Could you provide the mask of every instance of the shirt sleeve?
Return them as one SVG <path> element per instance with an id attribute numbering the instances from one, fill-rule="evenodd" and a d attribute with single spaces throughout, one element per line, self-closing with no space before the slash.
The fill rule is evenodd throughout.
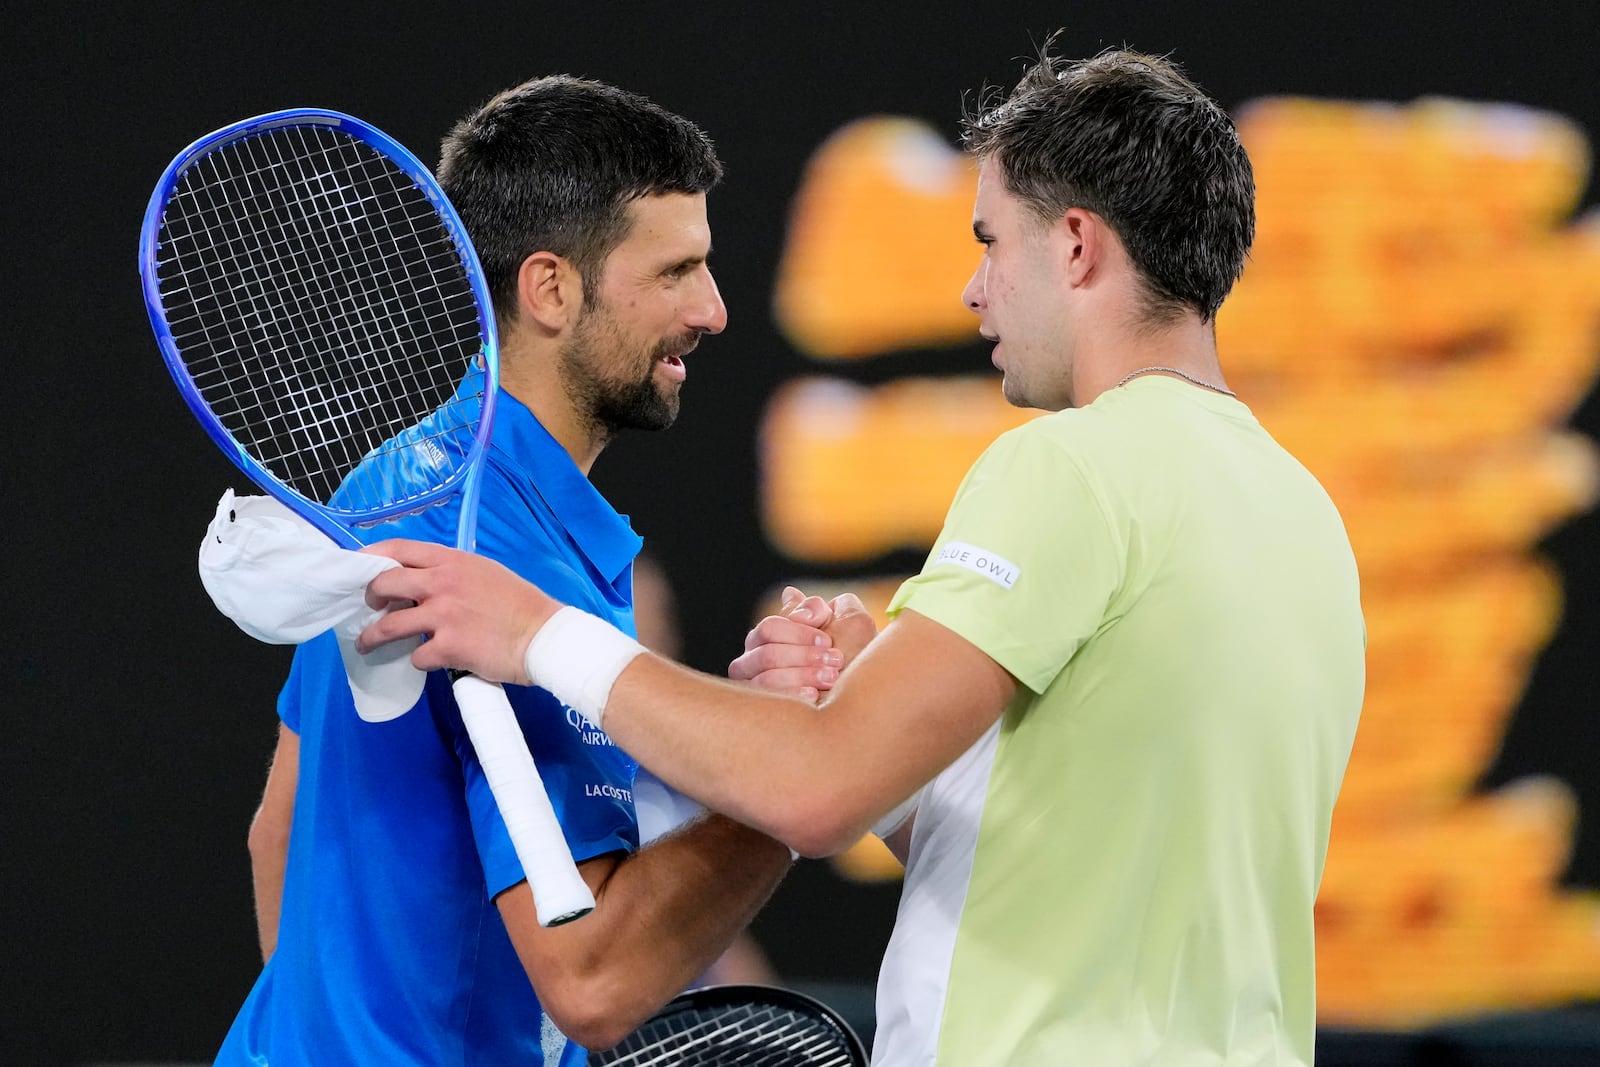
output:
<path id="1" fill-rule="evenodd" d="M 607 853 L 638 850 L 639 840 L 632 789 L 637 764 L 605 734 L 541 688 L 508 685 L 506 691 L 572 854 L 578 862 Z M 549 540 L 562 531 L 544 529 L 531 509 L 515 515 L 515 505 L 501 500 L 494 509 L 480 509 L 477 551 L 501 562 L 560 600 L 597 614 L 595 579 L 574 569 Z M 451 698 L 451 724 L 464 775 L 467 804 L 489 894 L 494 895 L 525 877 L 478 759 Z"/>
<path id="2" fill-rule="evenodd" d="M 321 703 L 327 701 L 326 682 L 328 675 L 325 662 L 318 664 L 319 658 L 325 661 L 331 652 L 337 657 L 337 646 L 324 634 L 296 647 L 288 675 L 278 695 L 277 712 L 282 724 L 297 735 L 302 734 L 302 721 L 306 708 L 314 702 Z M 342 662 L 336 677 L 343 677 Z"/>
<path id="3" fill-rule="evenodd" d="M 1042 693 L 1087 639 L 1106 623 L 1109 606 L 1123 579 L 1125 554 L 1114 534 L 1105 506 L 1067 445 L 1030 423 L 1001 437 L 981 456 L 959 488 L 941 532 L 920 574 L 903 583 L 890 604 L 890 617 L 909 608 L 954 631 L 993 659 L 1033 692 Z"/>
<path id="4" fill-rule="evenodd" d="M 639 842 L 632 797 L 633 764 L 619 748 L 544 691 L 528 687 L 507 687 L 507 692 L 573 858 L 580 862 L 606 853 L 638 850 Z M 488 890 L 491 897 L 525 878 L 477 755 L 463 729 L 456 736 L 457 752 L 463 768 L 466 801 Z"/>

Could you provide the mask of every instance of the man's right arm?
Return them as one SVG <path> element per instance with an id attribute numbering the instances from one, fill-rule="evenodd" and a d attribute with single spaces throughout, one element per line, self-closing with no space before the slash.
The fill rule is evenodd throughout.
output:
<path id="1" fill-rule="evenodd" d="M 270 958 L 276 946 L 289 841 L 298 775 L 298 735 L 280 722 L 278 741 L 260 806 L 252 821 L 248 836 L 259 939 L 263 962 Z"/>
<path id="2" fill-rule="evenodd" d="M 596 909 L 582 919 L 555 928 L 540 928 L 525 881 L 508 888 L 495 902 L 542 1006 L 562 1032 L 585 1048 L 599 1049 L 613 1046 L 709 967 L 762 906 L 791 864 L 790 850 L 776 840 L 719 815 L 705 815 L 629 857 L 614 853 L 581 863 L 579 870 L 596 897 Z"/>

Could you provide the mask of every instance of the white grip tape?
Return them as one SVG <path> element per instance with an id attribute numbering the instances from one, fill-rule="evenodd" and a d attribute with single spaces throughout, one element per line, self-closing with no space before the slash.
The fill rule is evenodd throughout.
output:
<path id="1" fill-rule="evenodd" d="M 525 656 L 525 669 L 532 683 L 545 689 L 600 729 L 607 701 L 618 676 L 645 648 L 608 623 L 575 607 L 564 606 L 544 624 L 531 640 Z"/>
<path id="2" fill-rule="evenodd" d="M 576 867 L 540 776 L 502 687 L 470 675 L 462 675 L 452 685 L 468 733 L 533 895 L 539 924 L 551 927 L 580 917 L 595 908 L 595 899 Z"/>

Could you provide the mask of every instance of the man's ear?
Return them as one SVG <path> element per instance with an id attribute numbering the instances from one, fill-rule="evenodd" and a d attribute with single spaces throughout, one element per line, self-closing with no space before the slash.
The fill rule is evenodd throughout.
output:
<path id="1" fill-rule="evenodd" d="M 1110 250 L 1108 242 L 1112 235 L 1103 219 L 1088 210 L 1076 207 L 1067 210 L 1055 225 L 1055 236 L 1058 252 L 1058 265 L 1069 286 L 1077 287 L 1087 283 L 1103 265 L 1106 256 Z"/>
<path id="2" fill-rule="evenodd" d="M 575 322 L 583 306 L 583 290 L 581 276 L 569 260 L 548 251 L 537 251 L 525 258 L 519 268 L 517 278 L 517 305 L 519 317 L 552 333 L 562 333 Z"/>

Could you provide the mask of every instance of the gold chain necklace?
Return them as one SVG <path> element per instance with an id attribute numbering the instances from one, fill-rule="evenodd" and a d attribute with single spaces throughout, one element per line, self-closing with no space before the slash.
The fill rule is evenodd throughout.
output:
<path id="1" fill-rule="evenodd" d="M 1204 381 L 1176 368 L 1164 366 L 1151 366 L 1135 370 L 1126 375 L 1111 388 L 1117 388 L 1126 384 L 1134 378 L 1142 375 L 1159 372 L 1175 374 L 1193 384 L 1222 394 L 1237 399 L 1236 394 L 1229 389 Z"/>

